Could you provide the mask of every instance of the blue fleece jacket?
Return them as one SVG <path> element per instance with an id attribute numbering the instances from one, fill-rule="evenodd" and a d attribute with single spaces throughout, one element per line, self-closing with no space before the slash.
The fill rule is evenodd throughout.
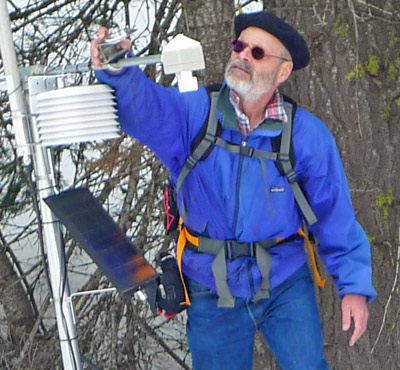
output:
<path id="1" fill-rule="evenodd" d="M 188 215 L 184 222 L 189 229 L 216 239 L 249 242 L 293 235 L 302 225 L 302 216 L 286 178 L 279 174 L 273 161 L 265 159 L 266 175 L 262 170 L 258 159 L 241 156 L 216 147 L 205 161 L 199 162 L 184 181 L 181 192 Z M 346 177 L 334 139 L 324 124 L 308 111 L 298 107 L 293 124 L 293 145 L 295 150 L 297 178 L 318 220 L 310 229 L 319 241 L 318 251 L 335 282 L 340 297 L 349 293 L 365 295 L 369 303 L 377 296 L 372 283 L 370 246 L 364 231 L 355 218 Z M 148 79 L 139 68 L 135 66 L 114 74 L 103 71 L 96 71 L 97 80 L 114 88 L 122 131 L 135 137 L 142 143 L 150 147 L 170 172 L 174 184 L 191 150 L 191 143 L 208 116 L 210 100 L 205 88 L 181 94 L 176 88 L 165 88 Z M 281 134 L 280 122 L 266 121 L 244 138 L 238 129 L 233 109 L 228 100 L 225 86 L 219 98 L 217 107 L 220 121 L 224 127 L 223 138 L 233 143 L 240 144 L 246 140 L 248 146 L 271 152 L 271 137 Z M 242 257 L 227 262 L 228 283 L 233 296 L 252 298 L 259 287 L 261 276 L 254 258 Z M 270 249 L 273 261 L 270 277 L 272 288 L 283 282 L 307 261 L 302 241 L 293 241 Z M 183 272 L 191 278 L 215 290 L 215 284 L 211 267 L 214 256 L 185 249 L 183 260 Z"/>

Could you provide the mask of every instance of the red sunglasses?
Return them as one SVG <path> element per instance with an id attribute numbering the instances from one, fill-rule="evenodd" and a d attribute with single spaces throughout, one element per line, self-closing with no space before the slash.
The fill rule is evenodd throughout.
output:
<path id="1" fill-rule="evenodd" d="M 291 60 L 280 56 L 279 56 L 267 54 L 265 53 L 264 49 L 258 46 L 255 46 L 251 48 L 251 52 L 252 56 L 255 60 L 260 60 L 264 58 L 265 57 L 273 57 L 281 59 L 286 61 L 290 61 Z M 239 53 L 241 52 L 248 47 L 250 48 L 249 44 L 241 40 L 237 39 L 230 41 L 230 43 L 234 52 Z"/>

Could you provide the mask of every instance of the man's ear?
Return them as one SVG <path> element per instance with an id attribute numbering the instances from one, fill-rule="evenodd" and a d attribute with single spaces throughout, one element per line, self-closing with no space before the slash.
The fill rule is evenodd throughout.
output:
<path id="1" fill-rule="evenodd" d="M 285 61 L 281 64 L 280 69 L 278 74 L 278 78 L 279 84 L 280 84 L 287 80 L 289 76 L 290 76 L 293 68 L 293 62 L 291 61 Z"/>

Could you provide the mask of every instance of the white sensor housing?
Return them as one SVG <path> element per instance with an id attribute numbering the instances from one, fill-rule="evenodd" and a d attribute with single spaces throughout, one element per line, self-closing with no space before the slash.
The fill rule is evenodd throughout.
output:
<path id="1" fill-rule="evenodd" d="M 202 48 L 200 43 L 182 34 L 179 34 L 164 47 L 161 55 L 161 59 L 165 74 L 176 74 L 179 90 L 182 92 L 196 90 L 198 87 L 197 78 L 192 76 L 192 71 L 206 68 L 205 67 L 204 58 Z"/>
<path id="2" fill-rule="evenodd" d="M 97 85 L 68 87 L 44 92 L 37 95 L 37 118 L 39 137 L 42 146 L 68 145 L 68 144 L 92 141 L 96 142 L 120 137 L 118 124 L 113 91 L 109 86 L 102 84 Z"/>

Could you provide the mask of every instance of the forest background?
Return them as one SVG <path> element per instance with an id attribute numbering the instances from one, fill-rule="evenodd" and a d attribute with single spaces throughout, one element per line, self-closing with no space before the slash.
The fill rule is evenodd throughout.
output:
<path id="1" fill-rule="evenodd" d="M 215 0 L 100 0 L 95 2 L 82 0 L 8 1 L 19 67 L 38 64 L 49 66 L 88 61 L 90 40 L 94 38 L 100 25 L 104 25 L 116 32 L 131 31 L 134 52 L 139 56 L 159 53 L 162 44 L 181 32 L 200 41 L 205 55 L 206 69 L 196 74 L 202 85 L 222 82 L 225 64 L 230 52 L 228 41 L 233 37 L 232 21 L 236 13 L 245 9 L 268 9 L 283 17 L 303 34 L 311 50 L 311 66 L 294 73 L 283 88 L 284 92 L 323 120 L 334 134 L 343 159 L 358 219 L 365 229 L 371 242 L 374 284 L 380 296 L 370 305 L 369 329 L 352 349 L 347 344 L 350 334 L 342 332 L 340 305 L 333 282 L 329 277 L 327 286 L 318 293 L 325 335 L 325 352 L 332 369 L 397 369 L 400 362 L 399 290 L 400 236 L 400 172 L 398 168 L 400 157 L 400 0 L 275 0 L 253 1 Z M 56 326 L 41 251 L 39 247 L 38 218 L 32 208 L 34 194 L 30 189 L 28 180 L 35 177 L 17 156 L 7 92 L 2 88 L 0 118 L 0 369 L 56 369 L 61 367 L 61 357 Z M 87 186 L 147 257 L 158 251 L 172 249 L 173 243 L 163 230 L 162 192 L 168 174 L 151 152 L 132 138 L 124 137 L 100 145 L 91 143 L 53 148 L 59 190 Z M 136 299 L 126 299 L 116 293 L 81 297 L 74 300 L 79 344 L 85 368 L 114 369 L 190 369 L 190 358 L 185 337 L 185 313 L 172 320 L 152 316 L 146 304 Z M 77 244 L 66 234 L 65 239 L 68 274 L 73 291 L 90 290 L 109 286 L 108 282 Z M 257 338 L 254 369 L 278 369 L 277 365 L 262 340 Z M 172 76 L 165 76 L 159 66 L 147 66 L 146 74 L 166 87 L 174 82 Z M 93 74 L 67 75 L 69 84 L 95 83 Z M 2 60 L 0 68 L 4 80 Z"/>

